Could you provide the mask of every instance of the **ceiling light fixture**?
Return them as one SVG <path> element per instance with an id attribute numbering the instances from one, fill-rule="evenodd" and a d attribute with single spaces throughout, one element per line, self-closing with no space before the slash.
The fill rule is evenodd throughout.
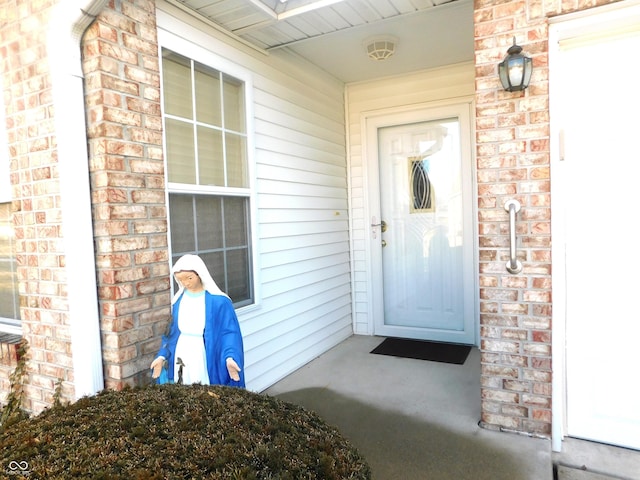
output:
<path id="1" fill-rule="evenodd" d="M 383 61 L 388 59 L 395 53 L 397 42 L 397 38 L 392 36 L 379 36 L 369 38 L 364 41 L 367 54 L 372 60 L 379 61 Z"/>

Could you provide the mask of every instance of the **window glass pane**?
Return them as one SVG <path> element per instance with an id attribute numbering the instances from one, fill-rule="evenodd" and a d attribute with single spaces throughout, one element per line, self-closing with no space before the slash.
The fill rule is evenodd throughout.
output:
<path id="1" fill-rule="evenodd" d="M 0 316 L 9 319 L 19 319 L 19 297 L 17 271 L 16 251 L 14 234 L 12 222 L 11 203 L 0 203 Z"/>
<path id="2" fill-rule="evenodd" d="M 239 132 L 245 133 L 245 114 L 244 93 L 243 82 L 227 75 L 223 75 L 224 105 L 224 124 L 225 128 Z"/>
<path id="3" fill-rule="evenodd" d="M 227 164 L 227 186 L 232 187 L 248 187 L 248 182 L 246 152 L 246 138 L 237 134 L 227 133 L 225 136 Z"/>
<path id="4" fill-rule="evenodd" d="M 234 302 L 234 298 L 228 291 L 225 279 L 224 252 L 217 252 L 201 253 L 198 255 L 202 258 L 210 273 L 219 288 L 229 295 Z"/>
<path id="5" fill-rule="evenodd" d="M 190 61 L 184 57 L 164 49 L 163 50 L 163 75 L 164 97 L 164 110 L 166 114 L 179 116 L 191 119 L 193 118 L 192 109 L 192 91 L 190 65 Z"/>
<path id="6" fill-rule="evenodd" d="M 178 252 L 185 253 L 195 250 L 195 224 L 193 220 L 194 216 L 193 199 L 192 195 L 170 194 L 169 198 L 171 241 L 173 252 Z"/>
<path id="7" fill-rule="evenodd" d="M 197 126 L 198 142 L 199 185 L 208 185 L 225 186 L 222 137 L 222 131 L 202 126 Z"/>
<path id="8" fill-rule="evenodd" d="M 247 249 L 229 250 L 227 256 L 227 292 L 230 297 L 239 301 L 245 299 L 251 298 L 251 292 L 247 289 L 251 284 L 249 271 L 249 257 Z"/>
<path id="9" fill-rule="evenodd" d="M 205 196 L 196 196 L 196 216 L 195 223 L 197 227 L 197 242 L 196 246 L 199 251 L 224 248 L 224 239 L 222 227 L 222 199 L 219 197 Z"/>
<path id="10" fill-rule="evenodd" d="M 220 127 L 222 126 L 222 117 L 220 97 L 220 73 L 215 70 L 198 63 L 195 63 L 195 85 L 197 121 Z"/>
<path id="11" fill-rule="evenodd" d="M 247 227 L 247 199 L 242 197 L 227 197 L 224 202 L 224 212 L 226 228 L 225 237 L 227 247 L 247 246 L 248 242 Z"/>
<path id="12" fill-rule="evenodd" d="M 182 121 L 166 118 L 165 122 L 166 150 L 169 182 L 196 184 L 194 140 L 193 131 L 193 125 Z"/>

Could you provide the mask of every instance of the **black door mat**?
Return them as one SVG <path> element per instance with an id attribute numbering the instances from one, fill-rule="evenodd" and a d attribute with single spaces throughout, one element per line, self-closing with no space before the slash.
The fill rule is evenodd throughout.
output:
<path id="1" fill-rule="evenodd" d="M 440 362 L 461 365 L 463 365 L 471 349 L 471 346 L 465 345 L 436 342 L 397 338 L 387 338 L 369 353 L 399 357 Z"/>

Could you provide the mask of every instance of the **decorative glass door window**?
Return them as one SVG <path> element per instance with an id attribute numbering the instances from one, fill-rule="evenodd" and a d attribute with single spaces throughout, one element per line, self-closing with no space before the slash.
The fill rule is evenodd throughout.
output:
<path id="1" fill-rule="evenodd" d="M 428 212 L 433 210 L 435 206 L 433 191 L 428 172 L 428 161 L 424 161 L 422 157 L 409 157 L 410 180 L 412 196 L 412 212 Z"/>
<path id="2" fill-rule="evenodd" d="M 442 175 L 437 175 L 443 161 L 446 161 L 447 155 L 451 155 L 451 137 L 448 133 L 447 123 L 436 123 L 424 127 L 423 131 L 412 135 L 411 141 L 419 155 L 408 156 L 409 180 L 409 191 L 411 195 L 409 203 L 411 213 L 426 213 L 436 211 L 436 198 L 431 171 L 433 162 L 437 177 L 442 178 Z M 451 121 L 448 126 L 451 128 Z"/>

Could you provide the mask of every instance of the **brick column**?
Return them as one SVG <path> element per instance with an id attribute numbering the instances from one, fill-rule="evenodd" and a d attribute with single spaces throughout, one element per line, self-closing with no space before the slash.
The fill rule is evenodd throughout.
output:
<path id="1" fill-rule="evenodd" d="M 487 428 L 524 432 L 547 437 L 551 432 L 551 391 L 552 363 L 551 340 L 551 223 L 549 124 L 548 17 L 611 2 L 606 0 L 553 0 L 542 2 L 535 0 L 502 1 L 476 0 L 474 11 L 475 34 L 477 159 L 480 261 L 480 305 L 482 368 L 482 424 Z M 533 60 L 534 72 L 530 87 L 523 92 L 507 92 L 501 87 L 496 67 L 513 43 L 514 39 Z M 523 207 L 517 217 L 518 257 L 524 265 L 523 271 L 516 275 L 509 274 L 505 267 L 509 254 L 508 215 L 503 205 L 510 198 L 517 199 Z"/>
<path id="2" fill-rule="evenodd" d="M 154 2 L 150 0 L 118 0 L 111 3 L 85 34 L 83 47 L 93 209 L 106 388 L 120 388 L 125 384 L 140 384 L 149 381 L 148 367 L 159 346 L 159 334 L 163 331 L 169 316 L 170 292 L 161 125 L 159 64 Z"/>
<path id="3" fill-rule="evenodd" d="M 521 1 L 497 3 L 491 0 L 476 0 L 474 14 L 476 38 L 476 111 L 480 262 L 480 306 L 482 365 L 482 423 L 485 427 L 548 435 L 551 431 L 551 288 L 549 134 L 547 55 L 547 25 L 544 17 L 527 22 L 526 16 L 529 3 Z M 523 92 L 506 93 L 501 86 L 497 73 L 497 65 L 504 57 L 515 36 L 516 41 L 533 60 L 534 72 L 530 87 Z M 509 274 L 505 267 L 509 257 L 509 225 L 504 203 L 513 197 L 523 205 L 517 216 L 518 257 L 524 266 L 523 271 L 515 275 Z"/>

